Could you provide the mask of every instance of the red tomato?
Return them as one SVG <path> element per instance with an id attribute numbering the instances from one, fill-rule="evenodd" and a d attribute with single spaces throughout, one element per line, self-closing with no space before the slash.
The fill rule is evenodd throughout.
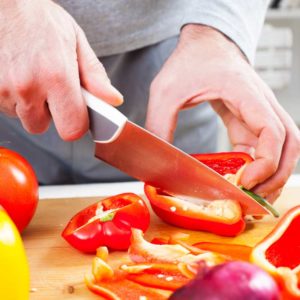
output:
<path id="1" fill-rule="evenodd" d="M 0 204 L 2 205 L 16 225 L 19 231 L 22 232 L 29 223 L 35 212 L 38 201 L 38 183 L 34 172 L 31 166 L 24 158 L 14 151 L 1 147 L 0 148 Z"/>

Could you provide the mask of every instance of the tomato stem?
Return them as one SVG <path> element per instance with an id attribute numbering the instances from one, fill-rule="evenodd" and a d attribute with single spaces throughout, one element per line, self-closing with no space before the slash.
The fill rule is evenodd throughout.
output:
<path id="1" fill-rule="evenodd" d="M 247 194 L 260 204 L 266 208 L 274 217 L 278 218 L 280 215 L 276 209 L 264 198 L 260 196 L 249 190 L 248 190 L 242 186 L 241 185 L 241 189 Z"/>

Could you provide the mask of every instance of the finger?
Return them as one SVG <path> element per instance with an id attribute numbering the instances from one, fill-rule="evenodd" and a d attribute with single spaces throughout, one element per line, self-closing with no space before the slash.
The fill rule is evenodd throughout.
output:
<path id="1" fill-rule="evenodd" d="M 227 129 L 230 141 L 233 146 L 233 151 L 240 152 L 245 152 L 253 156 L 254 154 L 254 149 L 257 143 L 257 137 L 252 133 L 248 129 L 243 122 L 234 116 L 229 109 L 225 106 L 221 100 L 217 100 L 209 102 L 217 114 L 219 115 Z"/>
<path id="2" fill-rule="evenodd" d="M 278 199 L 281 194 L 283 189 L 282 188 L 277 190 L 276 190 L 273 192 L 267 195 L 266 199 L 268 199 L 266 200 L 272 204 Z"/>
<path id="3" fill-rule="evenodd" d="M 176 105 L 172 105 L 170 101 L 164 101 L 172 98 L 168 98 L 168 95 L 164 95 L 156 89 L 150 88 L 150 93 L 147 111 L 145 126 L 147 129 L 163 139 L 172 142 L 174 137 L 174 133 L 176 128 L 177 121 L 180 108 L 177 108 Z M 172 102 L 176 104 L 176 101 Z"/>
<path id="4" fill-rule="evenodd" d="M 0 112 L 5 114 L 6 115 L 10 117 L 17 117 L 16 110 L 16 105 L 15 100 L 8 98 L 1 98 L 0 96 Z"/>
<path id="5" fill-rule="evenodd" d="M 12 84 L 13 88 L 12 89 L 11 96 L 15 102 L 15 111 L 17 116 L 20 120 L 24 129 L 32 134 L 37 134 L 42 133 L 48 129 L 51 119 L 49 110 L 46 101 L 46 93 L 42 91 L 42 88 L 30 73 L 19 70 L 19 71 Z"/>
<path id="6" fill-rule="evenodd" d="M 89 122 L 88 121 L 88 117 L 87 108 L 81 92 L 77 64 L 75 60 L 75 54 L 72 60 L 71 54 L 69 58 L 64 57 L 64 63 L 65 69 L 57 67 L 57 73 L 51 76 L 48 83 L 49 88 L 47 88 L 48 92 L 47 100 L 50 112 L 59 135 L 63 140 L 70 141 L 80 138 L 88 129 Z"/>
<path id="7" fill-rule="evenodd" d="M 255 161 L 249 164 L 244 171 L 241 178 L 241 182 L 247 189 L 251 189 L 259 183 L 263 182 L 275 173 L 278 167 L 285 138 L 285 130 L 276 114 L 265 97 L 254 84 L 248 82 L 248 84 L 240 85 L 235 96 L 238 98 L 228 101 L 229 107 L 234 105 L 234 109 L 238 108 L 238 115 L 245 123 L 247 127 L 257 138 L 257 144 L 255 150 Z"/>
<path id="8" fill-rule="evenodd" d="M 300 132 L 293 120 L 291 118 L 284 109 L 280 106 L 271 90 L 265 85 L 265 90 L 266 96 L 282 122 L 286 129 L 286 136 L 285 143 L 283 148 L 279 166 L 276 173 L 266 181 L 258 186 L 255 190 L 259 193 L 263 193 L 268 194 L 273 193 L 282 188 L 287 181 L 289 177 L 293 171 L 299 159 L 300 153 Z"/>
<path id="9" fill-rule="evenodd" d="M 46 103 L 45 99 L 37 100 L 36 99 L 32 101 L 27 99 L 28 100 L 19 100 L 16 105 L 16 113 L 20 120 L 24 129 L 30 133 L 35 134 L 43 133 L 48 129 L 50 122 L 51 117 L 50 114 L 47 103 Z"/>
<path id="10" fill-rule="evenodd" d="M 81 84 L 91 93 L 110 104 L 115 106 L 123 104 L 123 97 L 117 89 L 111 85 L 110 81 L 103 66 L 100 62 L 91 48 L 87 40 L 85 35 L 81 29 L 77 26 L 77 52 L 79 71 Z"/>

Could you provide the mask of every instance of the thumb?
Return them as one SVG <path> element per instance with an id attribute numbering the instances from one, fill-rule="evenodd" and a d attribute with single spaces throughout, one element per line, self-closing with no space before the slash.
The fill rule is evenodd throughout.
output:
<path id="1" fill-rule="evenodd" d="M 103 66 L 99 60 L 90 46 L 84 33 L 81 28 L 77 27 L 77 55 L 81 85 L 94 95 L 100 98 L 106 102 L 112 105 L 117 106 L 123 104 L 123 96 L 116 88 L 112 86 L 109 79 Z"/>
<path id="2" fill-rule="evenodd" d="M 165 97 L 161 97 L 158 93 L 150 93 L 149 101 L 148 105 L 146 119 L 145 127 L 147 129 L 163 139 L 169 142 L 173 142 L 174 134 L 176 127 L 178 116 L 178 110 L 170 105 L 168 105 L 168 101 L 166 101 Z"/>

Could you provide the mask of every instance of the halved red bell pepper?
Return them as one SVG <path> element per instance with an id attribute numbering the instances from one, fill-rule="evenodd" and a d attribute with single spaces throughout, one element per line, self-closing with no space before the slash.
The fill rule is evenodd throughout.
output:
<path id="1" fill-rule="evenodd" d="M 282 218 L 269 235 L 264 238 L 259 244 L 255 246 L 251 254 L 251 261 L 270 273 L 277 280 L 282 291 L 284 300 L 289 300 L 300 299 L 300 205 L 288 211 Z"/>
<path id="2" fill-rule="evenodd" d="M 225 200 L 207 201 L 193 203 L 171 196 L 156 188 L 146 184 L 144 188 L 147 197 L 154 211 L 160 218 L 166 222 L 179 227 L 189 229 L 206 231 L 225 236 L 235 236 L 241 233 L 245 228 L 245 223 L 241 208 L 238 202 L 231 200 Z M 238 171 L 247 164 L 253 161 L 252 157 L 245 153 L 237 152 L 224 152 L 226 153 L 203 154 L 193 154 L 192 156 L 202 162 L 222 175 L 227 177 L 233 183 L 238 184 L 240 175 Z"/>
<path id="3" fill-rule="evenodd" d="M 98 247 L 102 246 L 106 246 L 111 249 L 120 250 L 127 250 L 130 244 L 131 230 L 133 228 L 141 229 L 142 231 L 146 231 L 150 223 L 150 216 L 148 208 L 142 199 L 134 193 L 124 193 L 105 199 L 90 206 L 77 213 L 70 221 L 62 233 L 62 237 L 71 245 L 78 250 L 85 252 L 95 252 Z"/>
<path id="4" fill-rule="evenodd" d="M 181 228 L 206 231 L 225 236 L 236 236 L 244 230 L 245 226 L 245 222 L 242 215 L 242 211 L 240 206 L 237 202 L 230 200 L 217 200 L 204 205 L 190 203 L 180 199 L 164 194 L 154 187 L 145 184 L 144 191 L 151 204 L 153 210 L 163 221 Z"/>

